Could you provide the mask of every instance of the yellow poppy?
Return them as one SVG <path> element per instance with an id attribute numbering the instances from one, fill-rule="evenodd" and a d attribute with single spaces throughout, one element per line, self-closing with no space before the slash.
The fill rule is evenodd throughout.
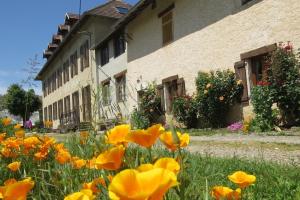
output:
<path id="1" fill-rule="evenodd" d="M 58 163 L 63 164 L 64 164 L 70 161 L 71 159 L 71 155 L 67 150 L 63 149 L 59 150 L 56 154 L 55 159 L 56 159 Z"/>
<path id="2" fill-rule="evenodd" d="M 0 143 L 5 140 L 6 134 L 7 133 L 1 133 L 0 136 Z"/>
<path id="3" fill-rule="evenodd" d="M 23 126 L 20 124 L 16 124 L 14 127 L 14 129 L 19 129 Z"/>
<path id="4" fill-rule="evenodd" d="M 6 117 L 2 119 L 2 124 L 5 126 L 7 126 L 11 124 L 12 119 L 7 117 Z"/>
<path id="5" fill-rule="evenodd" d="M 82 188 L 84 189 L 88 189 L 92 190 L 94 194 L 97 194 L 101 192 L 100 185 L 103 185 L 101 186 L 106 187 L 106 184 L 104 178 L 100 178 L 102 177 L 98 178 L 97 178 L 90 182 L 86 183 L 84 183 Z"/>
<path id="6" fill-rule="evenodd" d="M 94 197 L 92 190 L 88 189 L 84 189 L 79 192 L 76 192 L 69 195 L 64 198 L 64 200 L 91 200 L 95 199 L 95 195 Z"/>
<path id="7" fill-rule="evenodd" d="M 256 181 L 256 177 L 252 175 L 250 175 L 242 171 L 238 171 L 234 173 L 233 174 L 228 176 L 229 180 L 236 184 L 242 189 L 246 187 L 247 187 L 252 184 Z"/>
<path id="8" fill-rule="evenodd" d="M 136 170 L 128 169 L 123 171 L 118 174 L 113 178 L 111 183 L 109 186 L 109 197 L 113 200 L 142 200 L 142 199 L 162 200 L 165 193 L 172 187 L 178 185 L 177 179 L 176 175 L 172 172 L 168 170 L 160 168 L 156 168 L 145 172 L 140 172 Z M 130 180 L 130 182 L 127 181 Z"/>
<path id="9" fill-rule="evenodd" d="M 21 129 L 22 130 L 19 130 L 15 131 L 15 136 L 18 138 L 24 138 L 25 136 L 25 131 Z"/>
<path id="10" fill-rule="evenodd" d="M 14 172 L 18 170 L 19 170 L 21 163 L 22 162 L 13 162 L 7 165 L 7 166 L 10 170 Z"/>
<path id="11" fill-rule="evenodd" d="M 173 137 L 173 135 L 171 131 L 167 132 L 164 132 L 164 133 L 160 135 L 160 141 L 168 148 L 173 151 L 177 150 L 178 148 L 182 148 L 187 146 L 189 143 L 189 139 L 190 141 L 189 135 L 186 133 L 182 134 L 179 132 L 177 132 L 178 140 L 179 138 L 178 144 L 176 141 Z"/>
<path id="12" fill-rule="evenodd" d="M 159 168 L 166 169 L 173 172 L 173 173 L 177 174 L 179 172 L 180 168 L 180 166 L 176 160 L 172 158 L 159 158 L 153 165 L 151 164 L 143 164 L 139 166 L 136 170 L 140 172 L 143 172 L 151 170 L 155 168 Z"/>
<path id="13" fill-rule="evenodd" d="M 164 130 L 164 128 L 159 124 L 149 127 L 147 130 L 134 130 L 129 133 L 127 137 L 128 140 L 132 142 L 136 143 L 144 147 L 149 148 L 155 143 L 157 139 Z"/>
<path id="14" fill-rule="evenodd" d="M 128 134 L 130 131 L 130 125 L 119 125 L 108 131 L 106 138 L 106 143 L 115 145 L 126 144 L 126 138 Z"/>
<path id="15" fill-rule="evenodd" d="M 96 159 L 95 164 L 98 169 L 116 170 L 120 168 L 121 166 L 125 151 L 125 147 L 121 145 L 116 147 L 115 147 L 108 150 L 99 155 Z"/>
<path id="16" fill-rule="evenodd" d="M 39 160 L 43 160 L 47 157 L 48 153 L 49 152 L 36 152 L 34 155 L 34 157 L 35 159 L 41 161 Z"/>
<path id="17" fill-rule="evenodd" d="M 233 190 L 231 188 L 220 186 L 214 186 L 211 192 L 212 197 L 216 199 L 217 200 L 225 199 L 230 200 L 239 200 L 241 197 L 241 189 Z"/>
<path id="18" fill-rule="evenodd" d="M 72 164 L 73 168 L 78 169 L 80 169 L 86 165 L 86 161 L 83 159 L 81 159 L 77 157 L 73 157 L 72 160 Z"/>
<path id="19" fill-rule="evenodd" d="M 0 187 L 0 193 L 2 193 L 3 199 L 8 200 L 26 200 L 27 196 L 27 194 L 34 186 L 34 181 L 31 180 L 31 178 L 27 178 L 21 181 L 17 181 L 13 179 L 10 179 L 5 182 L 4 186 Z"/>

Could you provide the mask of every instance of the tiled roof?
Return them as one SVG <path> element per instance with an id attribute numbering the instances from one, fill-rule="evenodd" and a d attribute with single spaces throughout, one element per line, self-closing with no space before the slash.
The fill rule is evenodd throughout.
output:
<path id="1" fill-rule="evenodd" d="M 104 4 L 87 11 L 83 13 L 83 14 L 79 19 L 79 15 L 68 13 L 66 14 L 65 23 L 65 24 L 61 26 L 59 26 L 58 34 L 52 37 L 52 43 L 59 44 L 58 48 L 53 49 L 53 53 L 49 48 L 45 50 L 44 54 L 44 58 L 47 58 L 47 62 L 45 63 L 43 67 L 38 74 L 36 78 L 38 80 L 39 80 L 54 58 L 59 52 L 72 35 L 72 32 L 76 31 L 81 25 L 88 17 L 89 16 L 93 16 L 93 15 L 106 17 L 111 18 L 118 19 L 122 17 L 126 14 L 124 8 L 129 10 L 131 7 L 131 5 L 124 2 L 120 0 L 111 0 Z M 71 27 L 67 33 L 64 33 L 64 37 L 61 37 L 62 33 L 59 33 L 64 29 L 65 29 L 64 25 L 69 25 L 70 23 Z M 58 37 L 61 36 L 60 38 Z"/>
<path id="2" fill-rule="evenodd" d="M 119 7 L 128 9 L 128 11 L 131 7 L 132 6 L 122 1 L 116 0 L 112 0 L 108 2 L 107 3 L 97 7 L 86 12 L 91 15 L 98 15 L 106 17 L 115 18 L 120 18 L 124 16 L 124 14 L 120 13 L 117 8 Z"/>

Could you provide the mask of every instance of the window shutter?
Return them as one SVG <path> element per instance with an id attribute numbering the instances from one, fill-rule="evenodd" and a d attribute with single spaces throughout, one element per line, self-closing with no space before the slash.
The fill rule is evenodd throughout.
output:
<path id="1" fill-rule="evenodd" d="M 84 69 L 84 61 L 83 63 L 84 55 L 84 48 L 82 45 L 80 48 L 80 67 L 82 72 Z"/>
<path id="2" fill-rule="evenodd" d="M 238 61 L 240 62 L 236 62 L 234 65 L 236 76 L 237 79 L 242 80 L 242 82 L 244 89 L 243 88 L 242 102 L 248 102 L 249 100 L 248 90 L 247 81 L 246 69 L 245 67 L 246 65 L 244 61 Z"/>
<path id="3" fill-rule="evenodd" d="M 185 95 L 185 83 L 183 78 L 181 78 L 177 80 L 177 96 L 180 96 L 178 97 L 183 96 Z"/>

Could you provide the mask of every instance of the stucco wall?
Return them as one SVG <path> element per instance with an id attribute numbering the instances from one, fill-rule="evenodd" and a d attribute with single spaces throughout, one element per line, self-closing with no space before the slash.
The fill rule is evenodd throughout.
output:
<path id="1" fill-rule="evenodd" d="M 292 41 L 296 48 L 300 47 L 300 5 L 299 0 L 255 0 L 243 6 L 239 0 L 177 0 L 173 1 L 169 0 L 158 1 L 157 7 L 153 10 L 150 5 L 143 13 L 132 21 L 127 27 L 127 31 L 132 39 L 128 43 L 128 82 L 136 88 L 140 87 L 136 80 L 140 79 L 144 85 L 154 80 L 159 84 L 161 80 L 170 76 L 177 74 L 185 79 L 186 89 L 189 94 L 195 93 L 195 86 L 194 82 L 198 71 L 205 71 L 230 68 L 234 71 L 233 64 L 241 59 L 239 54 L 267 45 L 283 41 Z M 161 20 L 157 15 L 173 2 L 175 2 L 175 7 L 173 11 L 174 25 L 174 42 L 164 47 L 162 45 L 162 29 Z M 130 101 L 130 110 L 135 105 L 135 101 Z"/>
<path id="2" fill-rule="evenodd" d="M 103 39 L 104 35 L 106 35 L 112 25 L 113 21 L 109 19 L 98 17 L 92 17 L 88 19 L 88 20 L 73 37 L 64 47 L 59 54 L 51 64 L 48 69 L 45 73 L 43 80 L 47 80 L 57 69 L 61 67 L 66 60 L 77 50 L 78 75 L 76 75 L 72 79 L 70 74 L 70 80 L 54 91 L 43 98 L 43 112 L 45 107 L 47 107 L 69 95 L 70 95 L 71 107 L 72 110 L 72 94 L 77 91 L 79 91 L 80 117 L 82 121 L 83 116 L 82 109 L 82 94 L 81 89 L 88 85 L 92 86 L 91 87 L 91 93 L 95 92 L 97 89 L 98 76 L 97 78 L 96 60 L 95 51 L 90 49 L 89 54 L 89 67 L 84 69 L 82 72 L 80 69 L 80 46 L 87 40 L 91 39 L 90 43 L 90 47 L 94 46 L 98 42 Z M 54 121 L 53 127 L 56 128 L 59 124 L 59 119 Z M 94 103 L 92 97 L 92 106 Z"/>

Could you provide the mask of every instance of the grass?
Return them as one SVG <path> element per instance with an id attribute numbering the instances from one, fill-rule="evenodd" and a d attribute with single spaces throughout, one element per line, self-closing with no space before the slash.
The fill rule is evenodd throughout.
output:
<path id="1" fill-rule="evenodd" d="M 130 145 L 126 152 L 125 161 L 122 169 L 130 168 L 134 168 L 140 164 L 151 162 L 162 157 L 180 157 L 183 163 L 182 170 L 178 176 L 179 186 L 181 193 L 180 198 L 177 194 L 176 189 L 171 189 L 166 196 L 166 200 L 190 200 L 211 199 L 209 194 L 212 187 L 218 185 L 228 186 L 235 189 L 237 187 L 228 180 L 227 176 L 236 171 L 241 170 L 256 176 L 257 180 L 255 185 L 251 186 L 244 191 L 243 200 L 269 200 L 294 200 L 300 199 L 300 166 L 281 165 L 260 160 L 248 160 L 236 158 L 219 158 L 197 154 L 192 154 L 186 151 L 173 153 L 168 151 L 160 145 L 156 145 L 156 149 L 152 151 L 152 158 L 149 157 L 149 152 L 145 149 L 135 145 Z M 96 178 L 110 174 L 115 175 L 118 171 L 83 169 L 76 170 L 69 164 L 59 165 L 54 158 L 54 152 L 50 152 L 46 161 L 33 161 L 31 157 L 27 156 L 21 156 L 17 158 L 22 163 L 21 168 L 18 172 L 12 173 L 5 166 L 15 159 L 0 157 L 0 169 L 1 173 L 0 180 L 0 184 L 3 185 L 4 181 L 10 178 L 15 178 L 19 180 L 29 175 L 35 182 L 35 187 L 27 199 L 39 199 L 58 200 L 69 194 L 81 190 L 82 183 L 91 181 Z M 79 137 L 72 135 L 60 138 L 73 156 L 79 156 L 80 158 L 89 159 L 103 151 L 106 147 L 100 137 L 90 137 L 87 143 L 83 145 L 79 143 Z M 103 189 L 103 193 L 96 198 L 98 199 L 108 200 L 107 191 Z"/>

